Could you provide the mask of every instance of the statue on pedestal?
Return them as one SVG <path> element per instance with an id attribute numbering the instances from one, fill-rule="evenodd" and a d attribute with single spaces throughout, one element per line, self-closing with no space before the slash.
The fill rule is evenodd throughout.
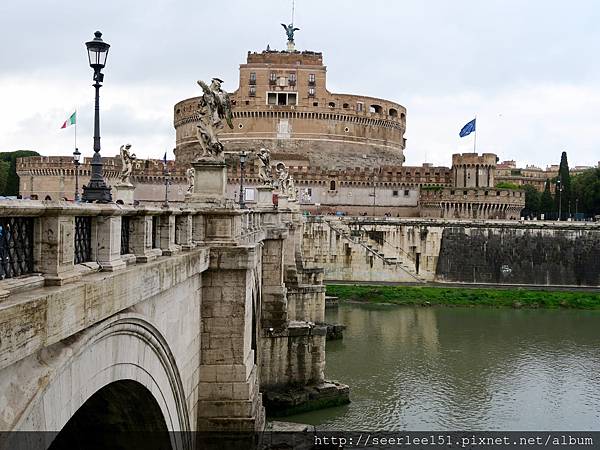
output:
<path id="1" fill-rule="evenodd" d="M 263 165 L 259 169 L 259 176 L 264 186 L 269 186 L 270 188 L 273 184 L 273 180 L 270 159 L 270 151 L 265 148 L 261 148 L 257 155 Z"/>
<path id="2" fill-rule="evenodd" d="M 198 140 L 202 149 L 202 154 L 196 157 L 217 159 L 221 159 L 221 155 L 223 151 L 223 144 L 218 140 L 218 135 L 224 127 L 224 121 L 233 130 L 231 103 L 228 93 L 221 89 L 221 85 L 223 81 L 217 78 L 213 78 L 211 82 L 210 86 L 200 80 L 196 81 L 202 89 L 204 94 L 200 97 L 198 113 L 200 117 L 197 127 L 197 134 Z"/>
<path id="3" fill-rule="evenodd" d="M 289 189 L 290 177 L 289 172 L 286 165 L 282 162 L 277 164 L 276 169 L 278 176 L 278 180 L 280 195 L 288 195 Z"/>
<path id="4" fill-rule="evenodd" d="M 192 166 L 186 170 L 186 173 L 188 184 L 187 194 L 188 193 L 193 195 L 195 183 L 195 170 Z"/>
<path id="5" fill-rule="evenodd" d="M 297 199 L 297 189 L 295 186 L 295 182 L 294 178 L 290 175 L 289 174 L 288 180 L 287 193 L 289 200 L 294 201 L 298 200 Z"/>
<path id="6" fill-rule="evenodd" d="M 120 147 L 120 155 L 122 164 L 121 171 L 119 176 L 121 184 L 130 184 L 130 176 L 132 172 L 133 168 L 133 163 L 136 159 L 136 155 L 128 151 L 131 149 L 131 144 L 125 144 Z"/>
<path id="7" fill-rule="evenodd" d="M 288 40 L 288 42 L 293 43 L 294 43 L 294 35 L 295 31 L 299 31 L 300 29 L 293 26 L 295 25 L 291 24 L 287 25 L 283 23 L 281 24 L 284 29 L 285 29 Z"/>

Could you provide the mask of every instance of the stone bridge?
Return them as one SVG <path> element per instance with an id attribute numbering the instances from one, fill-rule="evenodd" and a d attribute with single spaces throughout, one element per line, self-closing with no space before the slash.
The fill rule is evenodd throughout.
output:
<path id="1" fill-rule="evenodd" d="M 277 209 L 266 202 L 253 211 L 225 205 L 193 202 L 156 206 L 137 206 L 20 200 L 0 202 L 0 250 L 2 274 L 0 292 L 0 431 L 60 431 L 51 448 L 65 447 L 85 429 L 168 431 L 253 431 L 265 428 L 263 394 L 280 393 L 290 386 L 305 388 L 304 400 L 331 403 L 348 401 L 348 387 L 324 381 L 325 345 L 323 270 L 304 268 L 301 247 L 304 222 L 294 201 Z M 172 443 L 174 448 L 191 448 L 188 438 Z"/>

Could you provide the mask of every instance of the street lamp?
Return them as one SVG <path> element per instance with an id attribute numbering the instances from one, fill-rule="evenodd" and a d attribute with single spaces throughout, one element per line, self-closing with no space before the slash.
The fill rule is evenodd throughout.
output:
<path id="1" fill-rule="evenodd" d="M 75 166 L 75 193 L 74 198 L 75 202 L 79 202 L 80 201 L 79 190 L 78 177 L 80 161 L 81 154 L 78 149 L 79 148 L 75 148 L 75 150 L 73 153 L 73 162 Z"/>
<path id="2" fill-rule="evenodd" d="M 244 177 L 245 165 L 247 157 L 247 152 L 243 150 L 240 154 L 240 186 L 239 201 L 239 205 L 241 209 L 245 209 L 246 205 L 245 206 L 244 185 Z"/>
<path id="3" fill-rule="evenodd" d="M 94 39 L 86 43 L 90 67 L 94 70 L 95 102 L 94 135 L 94 143 L 93 145 L 94 153 L 91 164 L 91 177 L 87 186 L 83 186 L 83 200 L 87 202 L 92 202 L 107 203 L 112 201 L 111 188 L 107 186 L 102 174 L 103 170 L 103 166 L 100 154 L 100 131 L 99 108 L 99 90 L 103 81 L 104 75 L 100 72 L 105 66 L 110 45 L 101 39 L 102 33 L 96 30 Z"/>

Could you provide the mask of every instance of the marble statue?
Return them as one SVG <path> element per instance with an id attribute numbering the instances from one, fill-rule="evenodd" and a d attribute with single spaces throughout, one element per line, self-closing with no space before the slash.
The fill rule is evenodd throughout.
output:
<path id="1" fill-rule="evenodd" d="M 288 195 L 289 187 L 289 182 L 290 176 L 287 167 L 284 163 L 281 162 L 276 165 L 276 171 L 278 176 L 278 180 L 280 195 Z"/>
<path id="2" fill-rule="evenodd" d="M 195 170 L 192 166 L 186 170 L 187 182 L 188 180 L 188 186 L 187 193 L 191 194 L 194 192 L 195 180 Z"/>
<path id="3" fill-rule="evenodd" d="M 297 189 L 295 186 L 295 181 L 294 179 L 290 174 L 288 178 L 287 193 L 289 200 L 293 201 L 297 200 Z"/>
<path id="4" fill-rule="evenodd" d="M 261 148 L 257 155 L 260 160 L 262 164 L 259 170 L 259 177 L 265 186 L 273 186 L 273 180 L 270 159 L 270 151 L 265 148 Z"/>
<path id="5" fill-rule="evenodd" d="M 132 172 L 133 168 L 133 161 L 136 160 L 136 155 L 130 152 L 131 144 L 125 144 L 120 147 L 120 155 L 122 164 L 120 176 L 120 182 L 124 184 L 130 184 L 130 176 Z"/>
<path id="6" fill-rule="evenodd" d="M 223 81 L 217 78 L 213 78 L 211 82 L 210 86 L 200 80 L 196 81 L 202 89 L 203 93 L 199 101 L 199 108 L 198 113 L 200 117 L 197 127 L 197 132 L 198 140 L 202 149 L 202 153 L 200 157 L 205 158 L 207 157 L 215 159 L 220 158 L 223 151 L 223 144 L 218 140 L 218 135 L 223 128 L 225 123 L 233 130 L 231 103 L 228 93 L 221 89 L 221 85 Z"/>

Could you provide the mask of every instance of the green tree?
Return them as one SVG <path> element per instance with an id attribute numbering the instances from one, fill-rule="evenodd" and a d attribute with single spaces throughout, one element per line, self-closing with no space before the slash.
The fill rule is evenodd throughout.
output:
<path id="1" fill-rule="evenodd" d="M 38 152 L 26 150 L 20 150 L 12 152 L 0 152 L 0 160 L 9 164 L 6 182 L 3 187 L 2 191 L 0 191 L 0 195 L 9 196 L 16 196 L 19 192 L 19 178 L 16 172 L 16 162 L 17 158 L 31 156 L 40 156 Z"/>
<path id="2" fill-rule="evenodd" d="M 555 197 L 555 204 L 556 202 L 555 210 L 557 211 L 561 210 L 561 220 L 567 218 L 570 210 L 570 203 L 572 198 L 571 193 L 571 180 L 567 156 L 567 152 L 562 152 L 558 175 L 557 190 Z M 563 188 L 559 193 L 559 186 Z"/>
<path id="3" fill-rule="evenodd" d="M 590 169 L 574 177 L 572 181 L 572 187 L 574 202 L 574 204 L 578 212 L 581 212 L 591 216 L 600 215 L 600 168 L 593 169 Z"/>
<path id="4" fill-rule="evenodd" d="M 7 184 L 10 167 L 10 163 L 4 161 L 0 161 L 0 195 L 4 195 L 4 193 L 6 190 L 6 186 Z"/>
<path id="5" fill-rule="evenodd" d="M 554 202 L 550 187 L 550 181 L 546 180 L 544 192 L 542 194 L 540 198 L 540 213 L 547 215 L 554 212 Z"/>
<path id="6" fill-rule="evenodd" d="M 525 206 L 522 213 L 522 217 L 531 216 L 537 217 L 540 212 L 541 194 L 534 186 L 530 185 L 524 185 L 525 195 Z"/>

